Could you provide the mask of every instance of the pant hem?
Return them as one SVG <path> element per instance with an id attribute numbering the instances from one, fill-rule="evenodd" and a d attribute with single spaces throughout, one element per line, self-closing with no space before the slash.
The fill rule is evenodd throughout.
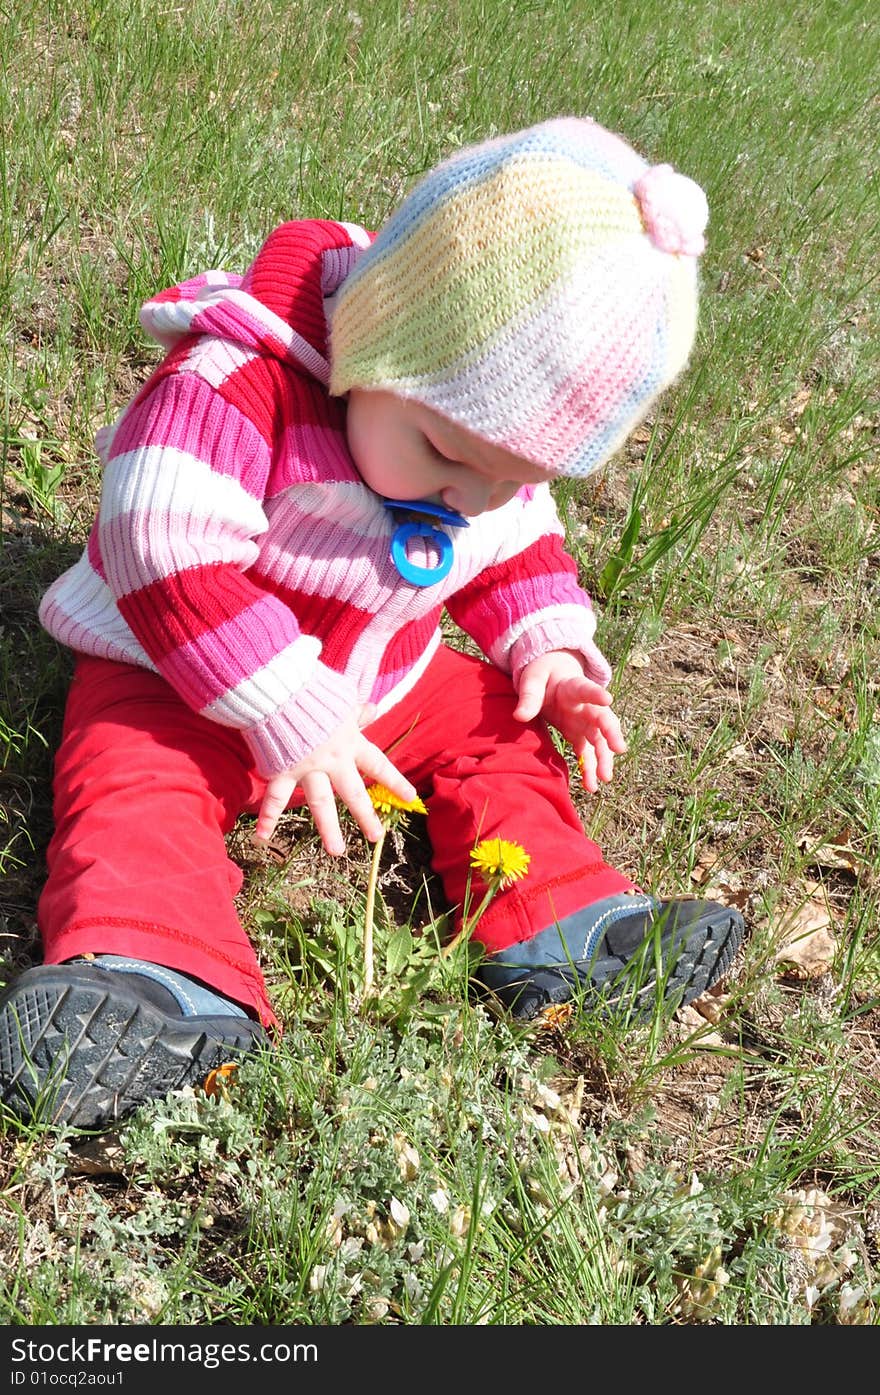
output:
<path id="1" fill-rule="evenodd" d="M 495 953 L 529 940 L 567 916 L 608 896 L 638 889 L 627 877 L 604 862 L 598 862 L 535 888 L 515 887 L 493 901 L 476 926 L 471 938 L 485 948 L 488 953 Z"/>

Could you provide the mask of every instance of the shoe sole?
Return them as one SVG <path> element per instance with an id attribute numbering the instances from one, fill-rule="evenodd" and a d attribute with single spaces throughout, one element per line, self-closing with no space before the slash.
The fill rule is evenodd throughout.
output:
<path id="1" fill-rule="evenodd" d="M 697 921 L 690 933 L 677 948 L 677 959 L 660 981 L 665 1002 L 674 1004 L 676 1008 L 686 1005 L 699 997 L 728 973 L 744 937 L 744 921 L 738 912 L 726 909 Z M 644 1011 L 647 995 L 656 993 L 658 978 L 652 962 L 652 976 L 644 983 L 627 982 L 629 976 L 625 970 L 611 982 L 608 992 L 598 990 L 608 1002 L 616 1005 L 624 1003 L 635 1011 Z"/>
<path id="2" fill-rule="evenodd" d="M 520 1021 L 533 1021 L 549 1008 L 551 1018 L 558 1006 L 583 994 L 584 1007 L 602 1007 L 625 1011 L 636 1017 L 650 1016 L 660 987 L 665 1008 L 674 1011 L 698 998 L 728 973 L 744 937 L 745 927 L 742 916 L 734 909 L 723 907 L 716 913 L 707 915 L 694 922 L 675 949 L 675 962 L 659 976 L 653 956 L 653 939 L 648 935 L 643 955 L 616 969 L 609 960 L 583 965 L 583 977 L 568 965 L 533 970 L 521 985 L 511 984 L 508 991 L 519 989 L 519 998 L 510 1005 L 511 1016 Z M 599 983 L 592 976 L 601 965 L 603 971 Z"/>
<path id="3" fill-rule="evenodd" d="M 247 1019 L 211 1018 L 172 1019 L 125 987 L 93 981 L 94 971 L 65 966 L 46 966 L 26 972 L 0 996 L 0 1099 L 19 1116 L 81 1128 L 99 1128 L 120 1119 L 144 1103 L 186 1086 L 200 1084 L 211 1070 L 242 1055 L 266 1039 L 261 1028 Z"/>

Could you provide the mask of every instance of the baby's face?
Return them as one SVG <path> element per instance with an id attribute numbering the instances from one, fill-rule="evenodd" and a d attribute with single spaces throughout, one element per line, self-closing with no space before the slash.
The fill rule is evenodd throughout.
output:
<path id="1" fill-rule="evenodd" d="M 407 500 L 431 500 L 465 516 L 474 516 L 507 503 L 522 485 L 539 483 L 548 479 L 547 472 L 509 451 L 488 442 L 426 406 L 382 390 L 352 389 L 349 394 L 346 429 L 349 448 L 361 476 L 375 492 L 388 498 Z"/>

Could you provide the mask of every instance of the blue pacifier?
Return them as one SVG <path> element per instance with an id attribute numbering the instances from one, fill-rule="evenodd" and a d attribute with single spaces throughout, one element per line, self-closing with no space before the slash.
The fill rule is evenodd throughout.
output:
<path id="1" fill-rule="evenodd" d="M 422 501 L 385 500 L 384 505 L 399 523 L 391 539 L 390 555 L 399 574 L 412 585 L 424 587 L 437 583 L 447 576 L 452 567 L 454 548 L 450 536 L 433 526 L 432 519 L 454 528 L 466 528 L 470 525 L 463 516 L 440 505 Z M 409 539 L 415 536 L 429 539 L 439 552 L 439 559 L 435 567 L 423 567 L 409 561 L 406 550 Z"/>

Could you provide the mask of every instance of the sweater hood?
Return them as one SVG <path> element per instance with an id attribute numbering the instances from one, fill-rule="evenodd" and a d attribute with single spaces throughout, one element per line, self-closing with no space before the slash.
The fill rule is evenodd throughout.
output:
<path id="1" fill-rule="evenodd" d="M 285 223 L 273 231 L 244 275 L 218 270 L 207 271 L 161 292 L 142 306 L 139 316 L 142 329 L 168 351 L 190 336 L 207 335 L 234 343 L 257 354 L 272 357 L 306 371 L 325 386 L 329 381 L 328 337 L 325 302 L 341 285 L 373 237 L 358 225 L 318 220 Z"/>

